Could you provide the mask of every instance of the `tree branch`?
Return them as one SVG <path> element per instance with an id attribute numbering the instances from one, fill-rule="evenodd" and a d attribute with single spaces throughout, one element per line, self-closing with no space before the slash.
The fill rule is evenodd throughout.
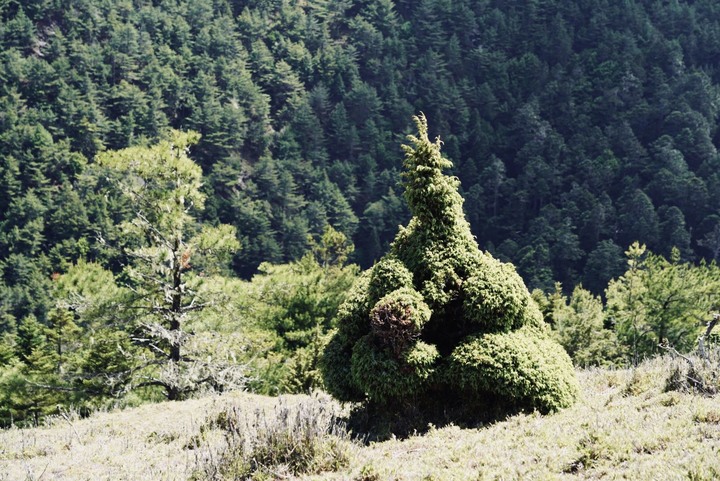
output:
<path id="1" fill-rule="evenodd" d="M 698 338 L 698 350 L 699 354 L 703 359 L 707 361 L 708 357 L 705 348 L 705 341 L 710 335 L 713 329 L 720 320 L 720 314 L 714 313 L 712 319 L 707 323 L 707 327 L 705 333 Z"/>
<path id="2" fill-rule="evenodd" d="M 685 360 L 690 366 L 690 367 L 694 369 L 694 364 L 690 358 L 680 353 L 674 348 L 671 346 L 664 344 L 660 343 L 662 344 L 658 344 L 658 347 L 669 352 L 675 357 L 679 357 Z"/>

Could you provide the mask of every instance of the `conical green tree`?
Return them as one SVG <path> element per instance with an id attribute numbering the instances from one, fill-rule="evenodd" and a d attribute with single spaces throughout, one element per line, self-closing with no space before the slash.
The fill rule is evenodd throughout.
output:
<path id="1" fill-rule="evenodd" d="M 456 178 L 444 175 L 442 170 L 452 164 L 440 154 L 441 141 L 429 141 L 426 118 L 422 115 L 415 118 L 419 134 L 408 138 L 412 144 L 405 147 L 405 195 L 413 216 L 408 226 L 400 228 L 389 253 L 359 278 L 338 313 L 338 330 L 327 347 L 322 363 L 325 385 L 332 394 L 342 401 L 365 401 L 388 407 L 407 405 L 421 406 L 445 401 L 474 403 L 481 398 L 496 399 L 509 406 L 552 411 L 571 405 L 577 396 L 578 386 L 572 363 L 563 348 L 551 339 L 538 307 L 512 265 L 500 262 L 479 249 L 464 215 Z"/>

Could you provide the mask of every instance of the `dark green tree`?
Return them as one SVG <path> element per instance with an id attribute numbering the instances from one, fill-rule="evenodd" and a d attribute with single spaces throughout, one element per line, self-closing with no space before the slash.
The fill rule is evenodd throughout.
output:
<path id="1" fill-rule="evenodd" d="M 603 240 L 597 244 L 596 248 L 589 254 L 583 274 L 583 285 L 587 287 L 590 291 L 596 294 L 602 293 L 610 280 L 618 277 L 622 275 L 626 268 L 626 263 L 622 248 L 610 240 Z"/>

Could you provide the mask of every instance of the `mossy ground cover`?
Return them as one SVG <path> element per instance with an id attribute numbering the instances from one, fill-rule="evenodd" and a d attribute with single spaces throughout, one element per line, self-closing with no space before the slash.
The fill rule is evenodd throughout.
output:
<path id="1" fill-rule="evenodd" d="M 664 357 L 644 364 L 635 370 L 587 370 L 578 372 L 582 392 L 576 405 L 551 415 L 527 412 L 475 428 L 463 428 L 453 425 L 432 427 L 423 434 L 367 444 L 345 440 L 347 461 L 338 465 L 336 470 L 307 475 L 289 475 L 276 471 L 289 479 L 328 480 L 475 480 L 556 479 L 711 480 L 720 478 L 720 404 L 717 397 L 665 390 L 673 362 Z M 83 480 L 187 480 L 218 459 L 226 438 L 222 423 L 210 422 L 231 408 L 254 419 L 259 409 L 271 420 L 280 402 L 286 405 L 329 401 L 325 398 L 294 396 L 281 399 L 235 393 L 180 402 L 149 405 L 123 411 L 96 414 L 87 419 L 56 418 L 46 426 L 33 429 L 9 429 L 0 432 L 0 480 L 48 479 Z M 267 476 L 254 479 L 275 479 Z"/>

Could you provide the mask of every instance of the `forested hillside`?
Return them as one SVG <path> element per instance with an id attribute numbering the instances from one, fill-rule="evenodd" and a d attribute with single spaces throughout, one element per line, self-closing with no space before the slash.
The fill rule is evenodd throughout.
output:
<path id="1" fill-rule="evenodd" d="M 401 132 L 408 132 L 411 114 L 423 111 L 445 142 L 444 149 L 462 183 L 466 212 L 481 246 L 516 264 L 529 286 L 549 289 L 556 280 L 568 287 L 580 282 L 597 293 L 624 268 L 622 252 L 635 239 L 666 256 L 677 245 L 684 259 L 716 258 L 720 252 L 720 201 L 712 194 L 719 188 L 717 143 L 720 18 L 716 2 L 649 1 L 601 2 L 578 0 L 518 2 L 422 0 L 190 1 L 38 0 L 0 3 L 0 146 L 0 251 L 3 313 L 18 319 L 31 312 L 43 318 L 50 276 L 82 257 L 117 268 L 123 260 L 104 246 L 127 211 L 102 191 L 103 179 L 92 166 L 97 152 L 153 141 L 167 128 L 199 131 L 203 138 L 191 155 L 203 168 L 207 198 L 204 221 L 236 225 L 242 246 L 233 263 L 236 273 L 249 277 L 261 261 L 281 262 L 299 258 L 308 249 L 307 234 L 319 235 L 328 223 L 355 240 L 355 260 L 367 267 L 384 252 L 397 226 L 409 217 L 398 187 Z"/>
<path id="2" fill-rule="evenodd" d="M 319 382 L 318 361 L 338 307 L 358 272 L 384 255 L 398 228 L 410 215 L 401 186 L 402 145 L 414 115 L 423 111 L 460 180 L 465 212 L 481 248 L 516 266 L 535 298 L 576 364 L 600 364 L 655 355 L 662 340 L 684 350 L 694 346 L 698 320 L 717 308 L 718 267 L 698 262 L 720 258 L 719 140 L 720 82 L 720 6 L 711 1 L 639 1 L 339 0 L 134 0 L 0 0 L 0 406 L 0 424 L 45 413 L 60 405 L 118 397 L 138 389 L 140 401 L 149 399 L 182 397 L 204 383 L 220 390 L 235 382 L 262 393 L 308 390 Z M 172 370 L 185 363 L 188 371 L 162 372 L 169 359 Z"/>

